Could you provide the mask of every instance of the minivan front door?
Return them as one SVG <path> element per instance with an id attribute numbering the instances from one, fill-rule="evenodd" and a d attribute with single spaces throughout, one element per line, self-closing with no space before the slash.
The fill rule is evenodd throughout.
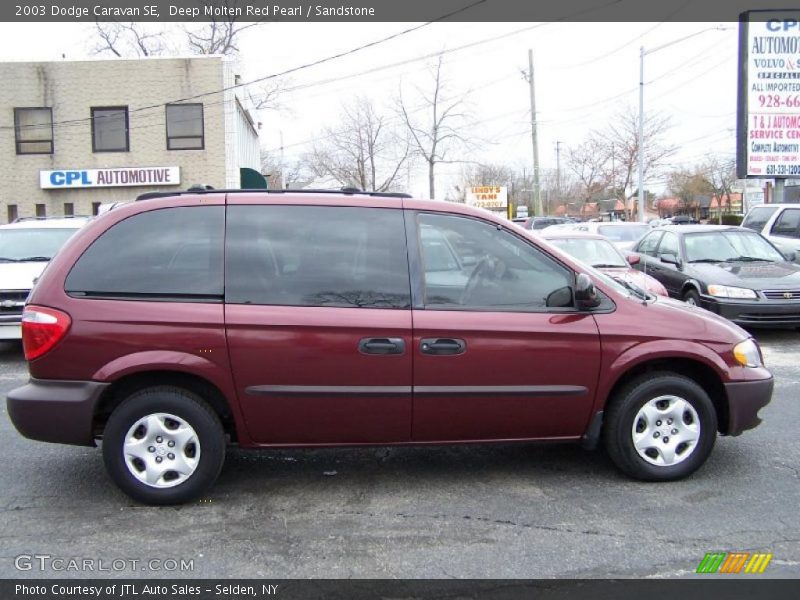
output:
<path id="1" fill-rule="evenodd" d="M 572 310 L 569 288 L 573 283 L 572 272 L 523 239 L 488 222 L 462 216 L 420 213 L 417 218 L 423 293 L 422 306 L 414 309 L 414 402 L 413 439 L 418 441 L 543 439 L 573 439 L 582 436 L 589 421 L 600 365 L 600 340 L 595 318 Z M 431 239 L 444 243 L 460 258 L 447 263 L 431 252 Z M 447 269 L 461 268 L 461 273 L 441 273 Z M 446 280 L 450 286 L 437 285 Z"/>
<path id="2" fill-rule="evenodd" d="M 400 442 L 410 440 L 412 360 L 410 294 L 404 224 L 400 208 L 259 204 L 245 195 L 229 195 L 226 242 L 226 332 L 235 384 L 250 437 L 260 444 L 335 444 Z"/>

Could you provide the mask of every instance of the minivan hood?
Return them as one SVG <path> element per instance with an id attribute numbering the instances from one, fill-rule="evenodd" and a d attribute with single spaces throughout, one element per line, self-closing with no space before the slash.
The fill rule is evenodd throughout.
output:
<path id="1" fill-rule="evenodd" d="M 689 274 L 693 273 L 701 280 L 707 283 L 711 283 L 756 289 L 789 288 L 800 288 L 800 265 L 786 261 L 782 262 L 757 262 L 705 263 L 690 263 L 685 266 Z"/>
<path id="2" fill-rule="evenodd" d="M 680 319 L 693 321 L 692 334 L 693 339 L 708 341 L 737 341 L 752 337 L 748 332 L 731 321 L 706 309 L 688 304 L 682 301 L 662 296 L 656 296 L 656 300 L 649 304 L 647 308 L 657 313 L 651 316 L 664 319 L 668 322 Z"/>
<path id="3" fill-rule="evenodd" d="M 5 290 L 30 290 L 33 286 L 34 280 L 39 277 L 48 263 L 46 262 L 25 262 L 21 263 L 0 263 L 0 289 Z"/>

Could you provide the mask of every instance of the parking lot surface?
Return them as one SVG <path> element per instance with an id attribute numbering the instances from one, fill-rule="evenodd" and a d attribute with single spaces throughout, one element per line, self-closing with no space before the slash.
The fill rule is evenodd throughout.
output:
<path id="1" fill-rule="evenodd" d="M 21 438 L 8 419 L 3 401 L 0 418 L 0 577 L 140 577 L 423 578 L 690 577 L 707 552 L 766 552 L 775 554 L 764 577 L 800 576 L 800 444 L 800 331 L 755 332 L 777 381 L 772 403 L 761 411 L 763 424 L 737 438 L 719 438 L 710 460 L 695 475 L 683 481 L 658 484 L 635 482 L 619 474 L 602 451 L 588 453 L 573 445 L 508 444 L 504 445 L 261 451 L 229 450 L 221 477 L 209 495 L 193 505 L 163 508 L 138 506 L 116 489 L 106 475 L 99 449 L 44 444 Z M 1 343 L 0 348 L 0 397 L 26 381 L 27 372 L 19 344 Z M 91 560 L 93 569 L 68 570 L 53 558 Z M 18 559 L 45 555 L 50 559 Z M 181 570 L 180 560 L 192 566 Z"/>

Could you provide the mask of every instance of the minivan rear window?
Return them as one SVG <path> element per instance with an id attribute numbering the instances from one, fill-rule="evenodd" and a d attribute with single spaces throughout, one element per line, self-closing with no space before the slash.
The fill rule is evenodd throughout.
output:
<path id="1" fill-rule="evenodd" d="M 201 206 L 160 209 L 132 216 L 114 225 L 93 242 L 76 263 L 66 279 L 65 290 L 71 295 L 95 297 L 130 298 L 152 300 L 223 301 L 223 274 L 224 206 Z"/>

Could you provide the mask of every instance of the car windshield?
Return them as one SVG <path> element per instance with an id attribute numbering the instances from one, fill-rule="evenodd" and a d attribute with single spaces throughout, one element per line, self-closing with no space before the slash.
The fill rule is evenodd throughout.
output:
<path id="1" fill-rule="evenodd" d="M 0 261 L 21 261 L 32 260 L 49 261 L 61 247 L 78 229 L 72 228 L 21 228 L 17 229 L 0 229 Z"/>
<path id="2" fill-rule="evenodd" d="M 649 226 L 645 224 L 631 224 L 598 226 L 598 233 L 614 241 L 623 242 L 631 242 L 639 240 L 642 236 L 650 230 Z"/>
<path id="3" fill-rule="evenodd" d="M 715 231 L 689 234 L 685 235 L 686 261 L 691 262 L 775 261 L 781 261 L 786 260 L 772 245 L 757 233 L 743 230 L 739 231 L 730 230 L 728 231 Z"/>
<path id="4" fill-rule="evenodd" d="M 595 267 L 628 267 L 627 262 L 614 245 L 607 240 L 587 238 L 556 238 L 548 241 L 561 248 L 572 256 L 583 262 Z"/>

